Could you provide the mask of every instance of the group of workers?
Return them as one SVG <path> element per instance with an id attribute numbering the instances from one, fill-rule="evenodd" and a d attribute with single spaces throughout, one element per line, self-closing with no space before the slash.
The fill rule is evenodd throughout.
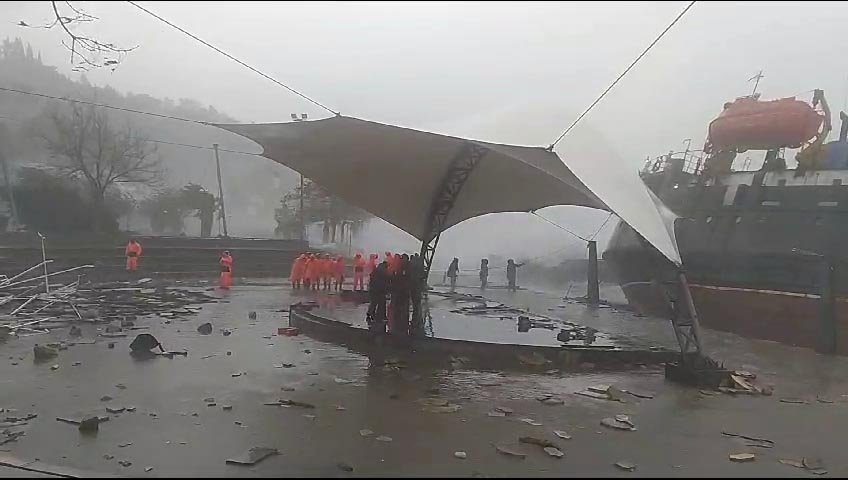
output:
<path id="1" fill-rule="evenodd" d="M 221 289 L 229 289 L 232 284 L 233 258 L 228 250 L 225 250 L 219 259 L 220 270 L 219 285 Z M 125 249 L 126 263 L 126 271 L 133 272 L 137 271 L 140 257 L 142 256 L 143 249 L 141 245 L 136 239 L 132 238 L 129 241 Z"/>
<path id="2" fill-rule="evenodd" d="M 370 330 L 376 333 L 390 333 L 397 336 L 415 335 L 417 330 L 422 329 L 421 301 L 426 285 L 424 262 L 417 252 L 412 255 L 392 253 L 387 251 L 383 260 L 369 274 L 369 306 L 366 318 Z M 376 262 L 377 256 L 371 255 L 372 262 Z"/>
<path id="3" fill-rule="evenodd" d="M 294 289 L 318 290 L 322 289 L 327 290 L 341 290 L 345 280 L 345 261 L 341 255 L 334 257 L 329 254 L 311 253 L 305 253 L 298 256 L 293 263 L 290 274 L 290 281 Z M 357 272 L 355 268 L 354 273 L 354 283 L 359 282 L 361 290 L 363 269 Z"/>
<path id="4" fill-rule="evenodd" d="M 517 269 L 525 264 L 516 262 L 512 259 L 507 260 L 506 273 L 509 291 L 517 291 Z M 457 279 L 459 275 L 459 258 L 454 258 L 445 272 L 443 282 L 450 278 L 450 283 L 451 291 L 455 290 Z M 479 270 L 480 288 L 485 290 L 488 285 L 489 267 L 489 263 L 488 259 L 482 259 Z"/>

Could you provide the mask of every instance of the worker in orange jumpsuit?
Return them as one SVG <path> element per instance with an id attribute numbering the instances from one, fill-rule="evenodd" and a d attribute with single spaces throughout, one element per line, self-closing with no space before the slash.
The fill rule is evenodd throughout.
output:
<path id="1" fill-rule="evenodd" d="M 290 274 L 290 281 L 293 289 L 300 289 L 304 274 L 304 270 L 306 259 L 306 254 L 301 254 L 293 262 Z"/>
<path id="2" fill-rule="evenodd" d="M 221 268 L 220 279 L 219 284 L 221 289 L 229 289 L 232 283 L 233 259 L 229 251 L 224 251 L 219 260 L 219 263 Z"/>
<path id="3" fill-rule="evenodd" d="M 136 271 L 138 266 L 138 259 L 142 254 L 142 246 L 134 239 L 130 239 L 127 245 L 125 251 L 126 259 L 126 271 Z"/>
<path id="4" fill-rule="evenodd" d="M 324 287 L 325 290 L 330 290 L 334 273 L 334 262 L 329 254 L 325 254 L 322 263 L 322 272 Z"/>
<path id="5" fill-rule="evenodd" d="M 379 255 L 375 253 L 369 255 L 369 259 L 367 265 L 367 274 L 370 276 L 376 269 L 378 265 L 378 261 Z"/>
<path id="6" fill-rule="evenodd" d="M 334 278 L 335 282 L 334 287 L 336 291 L 341 291 L 344 283 L 345 277 L 345 262 L 343 256 L 339 255 L 336 259 L 334 263 Z"/>
<path id="7" fill-rule="evenodd" d="M 312 270 L 313 254 L 307 254 L 305 260 L 303 264 L 303 273 L 302 282 L 303 286 L 306 290 L 310 290 L 312 287 Z"/>
<path id="8" fill-rule="evenodd" d="M 306 264 L 306 280 L 310 284 L 306 287 L 316 290 L 320 287 L 321 278 L 320 271 L 320 259 L 315 254 L 311 254 Z"/>
<path id="9" fill-rule="evenodd" d="M 353 262 L 354 272 L 354 276 L 353 289 L 361 291 L 364 290 L 364 278 L 365 272 L 366 262 L 361 253 L 357 253 L 354 258 Z"/>

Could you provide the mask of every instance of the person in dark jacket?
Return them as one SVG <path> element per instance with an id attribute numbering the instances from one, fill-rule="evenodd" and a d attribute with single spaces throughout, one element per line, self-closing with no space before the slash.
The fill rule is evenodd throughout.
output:
<path id="1" fill-rule="evenodd" d="M 485 289 L 487 287 L 489 270 L 488 263 L 488 259 L 482 259 L 479 272 L 479 276 L 481 284 L 481 289 Z"/>
<path id="2" fill-rule="evenodd" d="M 509 259 L 507 265 L 506 271 L 508 283 L 509 290 L 513 291 L 517 291 L 517 268 L 523 266 L 523 263 L 519 264 L 516 264 L 513 259 Z"/>
<path id="3" fill-rule="evenodd" d="M 450 283 L 451 291 L 455 290 L 459 269 L 459 262 L 458 258 L 454 258 L 450 264 L 446 272 L 446 276 L 450 279 Z"/>
<path id="4" fill-rule="evenodd" d="M 391 282 L 392 314 L 392 333 L 400 336 L 404 336 L 408 335 L 410 330 L 409 315 L 411 292 L 410 260 L 408 254 L 403 254 L 397 266 Z"/>
<path id="5" fill-rule="evenodd" d="M 388 272 L 388 263 L 384 261 L 370 274 L 368 289 L 370 302 L 366 318 L 369 327 L 372 331 L 380 333 L 385 333 L 386 323 L 387 318 L 386 311 L 386 296 L 388 292 L 390 278 Z"/>

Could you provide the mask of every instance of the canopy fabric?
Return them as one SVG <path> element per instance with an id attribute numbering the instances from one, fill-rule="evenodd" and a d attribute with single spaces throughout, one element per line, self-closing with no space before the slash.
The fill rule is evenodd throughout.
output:
<path id="1" fill-rule="evenodd" d="M 505 212 L 527 212 L 554 205 L 574 205 L 613 211 L 609 203 L 600 198 L 556 154 L 544 148 L 497 144 L 436 134 L 342 116 L 336 116 L 322 120 L 264 124 L 221 124 L 217 126 L 251 139 L 263 147 L 263 155 L 302 174 L 349 203 L 365 210 L 421 240 L 427 240 L 434 203 L 459 155 L 471 144 L 483 153 L 462 185 L 440 230 L 446 229 L 470 218 L 490 213 Z M 649 215 L 618 215 L 677 265 L 680 261 L 674 241 L 670 239 L 655 205 L 646 193 L 633 199 L 652 211 Z"/>

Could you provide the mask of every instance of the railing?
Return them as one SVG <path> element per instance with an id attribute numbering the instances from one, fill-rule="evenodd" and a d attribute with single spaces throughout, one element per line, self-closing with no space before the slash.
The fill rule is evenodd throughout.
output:
<path id="1" fill-rule="evenodd" d="M 703 172 L 705 156 L 703 150 L 689 150 L 680 152 L 670 152 L 665 155 L 659 156 L 653 159 L 647 158 L 643 167 L 640 172 L 641 175 L 649 175 L 661 173 L 675 167 L 681 162 L 683 163 L 682 172 L 694 175 L 699 175 Z"/>

